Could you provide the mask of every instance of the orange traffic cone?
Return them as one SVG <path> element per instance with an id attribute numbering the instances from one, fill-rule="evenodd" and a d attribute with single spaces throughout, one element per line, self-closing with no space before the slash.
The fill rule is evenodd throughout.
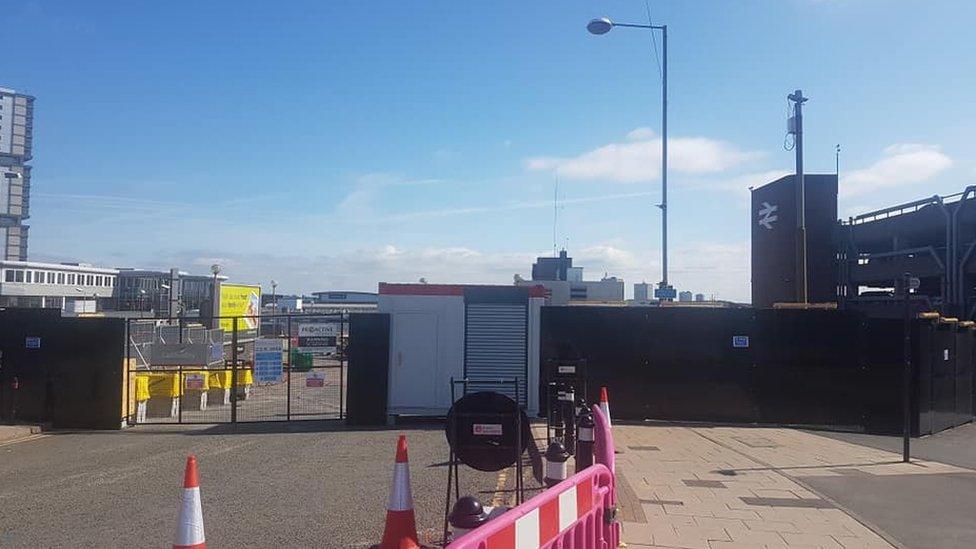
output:
<path id="1" fill-rule="evenodd" d="M 607 389 L 604 385 L 601 389 L 599 407 L 606 417 L 607 422 L 608 426 L 612 426 L 611 419 L 608 397 Z"/>
<path id="2" fill-rule="evenodd" d="M 410 481 L 406 439 L 405 435 L 400 435 L 397 444 L 393 484 L 388 508 L 385 528 L 380 549 L 416 549 L 420 547 L 417 534 Z"/>
<path id="3" fill-rule="evenodd" d="M 182 498 L 182 504 L 178 523 L 176 537 L 173 545 L 173 549 L 205 549 L 206 545 L 202 512 L 202 508 L 195 456 L 189 455 L 187 461 L 184 478 L 184 486 Z"/>

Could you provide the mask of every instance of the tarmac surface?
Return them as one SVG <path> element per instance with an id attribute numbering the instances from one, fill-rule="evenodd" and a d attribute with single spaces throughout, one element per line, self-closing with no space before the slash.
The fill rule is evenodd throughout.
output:
<path id="1" fill-rule="evenodd" d="M 391 483 L 397 434 L 407 434 L 415 509 L 421 541 L 440 541 L 446 491 L 448 447 L 440 425 L 374 430 L 354 430 L 326 422 L 303 422 L 208 426 L 141 426 L 118 432 L 49 432 L 21 443 L 0 444 L 0 547 L 164 547 L 173 543 L 186 456 L 194 453 L 198 460 L 207 544 L 211 547 L 367 547 L 381 540 Z M 486 503 L 509 500 L 514 477 L 461 468 L 461 493 L 473 493 Z"/>
<path id="2" fill-rule="evenodd" d="M 953 474 L 876 476 L 872 475 L 846 475 L 842 477 L 810 477 L 803 479 L 811 488 L 826 495 L 885 532 L 897 543 L 910 548 L 976 548 L 976 469 L 976 425 L 969 424 L 932 435 L 911 440 L 911 456 L 913 460 L 921 459 L 950 464 L 971 471 Z M 843 433 L 815 432 L 819 436 L 892 452 L 892 458 L 901 459 L 902 437 Z"/>

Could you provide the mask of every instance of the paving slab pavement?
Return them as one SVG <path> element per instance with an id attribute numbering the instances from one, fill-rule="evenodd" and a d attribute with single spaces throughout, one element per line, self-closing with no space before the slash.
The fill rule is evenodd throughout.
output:
<path id="1" fill-rule="evenodd" d="M 968 530 L 964 520 L 938 518 L 919 513 L 919 500 L 912 493 L 934 497 L 954 478 L 976 483 L 976 475 L 970 470 L 938 462 L 921 460 L 905 465 L 895 453 L 790 429 L 734 427 L 689 427 L 618 424 L 613 428 L 618 454 L 623 541 L 632 547 L 713 548 L 752 547 L 817 547 L 844 548 L 879 547 L 976 547 L 976 531 Z M 958 507 L 957 514 L 976 506 L 976 488 L 965 489 L 943 508 Z M 904 514 L 915 516 L 916 528 L 891 524 Z M 939 533 L 945 528 L 952 530 L 947 536 Z M 879 499 L 890 503 L 879 507 Z M 928 528 L 916 527 L 920 521 Z"/>
<path id="2" fill-rule="evenodd" d="M 40 426 L 34 425 L 0 425 L 0 444 L 11 442 L 33 436 L 39 434 L 42 430 Z"/>

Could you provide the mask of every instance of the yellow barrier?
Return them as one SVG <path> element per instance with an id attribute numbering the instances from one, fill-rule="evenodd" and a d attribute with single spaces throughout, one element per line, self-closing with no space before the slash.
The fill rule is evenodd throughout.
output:
<path id="1" fill-rule="evenodd" d="M 184 384 L 184 388 L 189 375 L 198 375 L 202 377 L 202 386 L 198 388 L 190 389 L 186 390 L 197 390 L 206 391 L 210 389 L 209 378 L 210 380 L 210 372 L 203 370 L 194 370 L 190 371 L 183 371 Z"/>
<path id="2" fill-rule="evenodd" d="M 143 402 L 149 400 L 150 396 L 149 381 L 149 377 L 145 375 L 135 375 L 135 400 L 138 402 Z"/>
<path id="3" fill-rule="evenodd" d="M 180 396 L 180 385 L 178 375 L 174 373 L 152 373 L 145 375 L 148 379 L 148 387 L 150 396 L 154 397 L 175 398 Z"/>
<path id="4" fill-rule="evenodd" d="M 252 385 L 254 382 L 253 374 L 252 370 L 248 369 L 245 369 L 236 371 L 237 381 L 238 385 Z"/>
<path id="5" fill-rule="evenodd" d="M 231 389 L 232 385 L 232 380 L 231 371 L 227 370 L 209 371 L 209 384 L 211 389 Z"/>

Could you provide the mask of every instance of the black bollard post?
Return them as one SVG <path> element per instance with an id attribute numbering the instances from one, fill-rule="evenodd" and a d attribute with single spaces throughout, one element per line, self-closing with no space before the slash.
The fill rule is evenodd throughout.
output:
<path id="1" fill-rule="evenodd" d="M 489 517 L 480 501 L 476 498 L 468 495 L 457 500 L 449 516 L 449 520 L 451 527 L 451 541 L 454 541 L 488 521 Z"/>
<path id="2" fill-rule="evenodd" d="M 593 464 L 594 432 L 595 423 L 591 412 L 585 409 L 579 418 L 578 429 L 578 438 L 577 451 L 575 456 L 576 470 L 577 473 L 585 469 Z"/>
<path id="3" fill-rule="evenodd" d="M 554 440 L 549 446 L 546 453 L 546 473 L 544 481 L 546 486 L 550 487 L 554 486 L 568 477 L 567 470 L 567 462 L 570 455 L 566 450 L 562 443 Z"/>

